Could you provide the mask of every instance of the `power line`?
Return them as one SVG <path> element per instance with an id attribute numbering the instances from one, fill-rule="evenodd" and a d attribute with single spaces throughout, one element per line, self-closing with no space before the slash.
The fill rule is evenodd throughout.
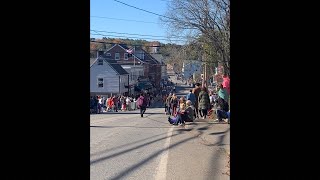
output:
<path id="1" fill-rule="evenodd" d="M 119 20 L 133 22 L 148 23 L 159 24 L 155 22 L 140 21 L 127 19 L 113 18 L 109 17 L 95 16 L 91 16 L 89 17 L 97 18 L 108 19 Z"/>
<path id="2" fill-rule="evenodd" d="M 90 31 L 101 32 L 112 33 L 119 34 L 134 35 L 142 36 L 157 37 L 165 37 L 166 39 L 166 36 L 162 36 L 150 35 L 136 34 L 127 33 L 115 32 L 111 32 L 99 30 L 92 30 Z M 184 37 L 182 36 L 175 36 L 178 37 Z"/>
<path id="3" fill-rule="evenodd" d="M 156 13 L 146 10 L 133 6 L 122 2 L 117 0 L 113 0 L 117 2 L 125 5 L 139 10 L 152 14 L 166 18 L 171 19 L 172 19 L 172 18 L 162 15 Z"/>
<path id="4" fill-rule="evenodd" d="M 121 38 L 125 38 L 138 39 L 146 39 L 153 40 L 157 40 L 162 41 L 160 40 L 167 41 L 179 41 L 184 42 L 184 40 L 180 40 L 176 39 L 177 40 L 164 39 L 150 38 L 142 37 L 144 38 L 139 37 L 135 37 L 121 36 L 113 35 L 109 35 L 98 33 L 95 34 L 91 33 L 89 34 L 94 35 L 99 35 L 107 37 L 109 36 Z"/>
<path id="5" fill-rule="evenodd" d="M 134 44 L 120 43 L 109 42 L 105 42 L 99 41 L 91 40 L 89 41 L 94 43 L 109 44 L 117 44 L 121 45 L 134 46 L 138 46 L 153 47 L 164 47 L 164 45 L 154 46 L 156 45 L 149 46 L 141 44 Z"/>

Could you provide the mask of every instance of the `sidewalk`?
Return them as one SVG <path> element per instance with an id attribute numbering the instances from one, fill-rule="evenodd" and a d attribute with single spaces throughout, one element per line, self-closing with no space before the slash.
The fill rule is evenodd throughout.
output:
<path id="1" fill-rule="evenodd" d="M 214 122 L 215 118 L 212 119 L 208 118 L 204 119 L 198 118 L 193 122 L 186 122 L 186 123 L 185 127 L 179 126 L 177 127 L 179 128 L 183 128 L 190 133 L 194 134 L 196 136 L 201 139 L 201 143 L 207 146 L 213 147 L 217 147 L 221 153 L 225 155 L 223 159 L 225 163 L 225 174 L 228 175 L 230 174 L 230 163 L 229 165 L 230 159 L 230 124 L 224 123 Z M 179 92 L 182 94 L 187 94 L 190 87 L 186 85 L 183 85 L 179 84 L 178 86 L 182 91 Z"/>

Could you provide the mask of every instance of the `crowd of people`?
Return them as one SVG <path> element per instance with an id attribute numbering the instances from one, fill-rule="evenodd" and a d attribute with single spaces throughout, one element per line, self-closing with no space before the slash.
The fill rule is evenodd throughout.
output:
<path id="1" fill-rule="evenodd" d="M 189 93 L 185 96 L 177 97 L 175 93 L 170 93 L 163 98 L 163 102 L 165 107 L 165 114 L 169 115 L 168 120 L 170 124 L 176 125 L 180 124 L 185 126 L 185 122 L 191 122 L 198 118 L 206 119 L 210 115 L 213 113 L 216 114 L 217 119 L 215 121 L 219 122 L 223 122 L 223 119 L 227 119 L 227 123 L 230 123 L 229 97 L 229 86 L 220 84 L 217 91 L 210 91 L 199 83 L 196 83 L 195 88 L 190 89 Z"/>
<path id="2" fill-rule="evenodd" d="M 139 97 L 139 95 L 135 96 L 134 95 L 128 96 L 118 95 L 113 95 L 113 96 L 106 98 L 103 96 L 91 96 L 90 99 L 90 114 L 100 114 L 104 112 L 111 112 L 126 111 L 130 111 L 138 109 L 137 104 L 137 100 Z M 150 107 L 154 101 L 154 97 L 153 93 L 145 93 L 144 97 L 146 102 L 146 107 Z"/>
<path id="3" fill-rule="evenodd" d="M 132 110 L 140 109 L 140 115 L 142 118 L 147 108 L 152 106 L 153 102 L 160 100 L 161 96 L 165 109 L 165 114 L 169 115 L 168 120 L 170 124 L 177 125 L 185 125 L 185 122 L 194 122 L 198 118 L 206 119 L 214 113 L 217 117 L 216 121 L 221 122 L 226 118 L 229 125 L 230 121 L 229 97 L 230 91 L 229 81 L 225 81 L 219 85 L 217 91 L 213 90 L 209 91 L 205 86 L 201 86 L 201 83 L 196 83 L 194 88 L 190 89 L 188 94 L 179 98 L 176 94 L 176 90 L 174 85 L 171 81 L 167 83 L 173 86 L 162 86 L 158 93 L 146 93 L 142 92 L 136 96 L 133 95 L 129 96 L 118 96 L 114 95 L 107 98 L 99 96 L 91 96 L 90 101 L 90 113 L 95 113 L 99 114 L 105 112 L 131 111 Z"/>

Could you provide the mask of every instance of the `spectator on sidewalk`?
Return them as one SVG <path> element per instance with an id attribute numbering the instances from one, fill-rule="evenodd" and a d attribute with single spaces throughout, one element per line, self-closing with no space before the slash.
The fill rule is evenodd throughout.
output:
<path id="1" fill-rule="evenodd" d="M 164 104 L 165 110 L 165 115 L 167 115 L 167 107 L 168 109 L 166 101 L 167 97 L 168 96 L 164 94 L 162 97 L 162 103 Z"/>
<path id="2" fill-rule="evenodd" d="M 129 97 L 128 95 L 125 101 L 126 103 L 126 110 L 129 110 L 127 111 L 131 110 L 131 101 Z"/>
<path id="3" fill-rule="evenodd" d="M 213 91 L 211 91 L 209 95 L 210 101 L 210 107 L 211 105 L 210 109 L 213 108 L 215 103 L 217 99 L 217 96 L 215 92 Z"/>
<path id="4" fill-rule="evenodd" d="M 166 99 L 167 108 L 167 112 L 170 116 L 171 112 L 171 103 L 172 93 L 169 93 L 168 97 Z"/>
<path id="5" fill-rule="evenodd" d="M 230 123 L 230 118 L 229 105 L 227 101 L 226 101 L 222 98 L 218 98 L 217 103 L 218 103 L 217 116 L 218 119 L 216 121 L 220 122 L 224 121 L 221 119 L 228 119 L 228 123 Z"/>
<path id="6" fill-rule="evenodd" d="M 94 111 L 97 115 L 98 111 L 98 96 L 94 96 Z"/>
<path id="7" fill-rule="evenodd" d="M 199 105 L 199 111 L 201 111 L 203 116 L 202 118 L 205 119 L 207 115 L 208 111 L 210 107 L 210 102 L 209 95 L 207 91 L 207 88 L 206 87 L 202 87 L 201 89 L 201 93 L 200 91 L 198 99 Z"/>
<path id="8" fill-rule="evenodd" d="M 190 100 L 193 105 L 195 105 L 196 99 L 195 95 L 196 94 L 192 93 L 192 89 L 191 88 L 189 92 L 186 96 L 186 100 Z"/>
<path id="9" fill-rule="evenodd" d="M 223 79 L 223 83 L 222 83 L 224 88 L 225 88 L 229 95 L 230 93 L 230 79 L 227 74 L 224 74 Z"/>
<path id="10" fill-rule="evenodd" d="M 114 94 L 112 98 L 113 104 L 112 102 L 113 106 L 114 110 L 113 108 L 114 112 L 118 112 L 118 101 L 119 101 L 117 97 L 116 97 Z"/>
<path id="11" fill-rule="evenodd" d="M 91 95 L 90 98 L 90 113 L 91 115 L 94 111 L 94 107 L 95 109 L 94 104 L 94 99 Z"/>
<path id="12" fill-rule="evenodd" d="M 185 110 L 186 108 L 186 101 L 184 96 L 182 96 L 179 101 L 179 111 Z"/>
<path id="13" fill-rule="evenodd" d="M 175 93 L 174 93 L 171 98 L 170 104 L 172 109 L 172 114 L 170 115 L 175 116 L 177 112 L 178 100 L 178 99 Z"/>
<path id="14" fill-rule="evenodd" d="M 185 122 L 193 122 L 194 118 L 194 107 L 189 99 L 188 101 L 187 99 L 186 104 L 186 109 L 178 112 L 176 117 L 171 118 L 169 115 L 168 119 L 169 123 L 175 125 L 176 125 L 180 124 L 184 126 L 185 124 Z"/>
<path id="15" fill-rule="evenodd" d="M 227 91 L 223 86 L 224 85 L 220 84 L 218 92 L 218 96 L 223 99 L 227 102 L 228 102 L 229 96 L 228 92 Z"/>
<path id="16" fill-rule="evenodd" d="M 200 113 L 200 116 L 202 116 L 201 113 L 198 108 L 198 100 L 199 94 L 201 90 L 201 86 L 200 88 L 201 84 L 200 83 L 196 83 L 195 86 L 194 90 L 193 88 L 193 93 L 195 96 L 196 100 L 194 105 L 195 109 L 195 117 L 199 118 L 199 113 Z"/>

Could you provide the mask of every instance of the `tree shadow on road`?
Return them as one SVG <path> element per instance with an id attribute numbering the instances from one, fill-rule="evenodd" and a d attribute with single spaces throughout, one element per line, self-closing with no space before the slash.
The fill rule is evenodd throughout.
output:
<path id="1" fill-rule="evenodd" d="M 157 137 L 168 133 L 166 132 L 164 133 L 158 134 L 153 136 L 142 139 L 129 143 L 128 143 L 118 146 L 112 148 L 106 149 L 102 151 L 91 154 L 89 155 L 92 156 L 97 155 L 105 152 L 113 150 L 127 146 L 129 146 L 133 144 L 142 142 L 143 141 Z"/>
<path id="2" fill-rule="evenodd" d="M 148 162 L 155 158 L 161 154 L 165 151 L 172 149 L 184 143 L 192 140 L 198 137 L 196 136 L 192 136 L 194 137 L 191 137 L 181 141 L 174 144 L 171 144 L 169 148 L 164 148 L 160 150 L 156 151 L 156 152 L 149 156 L 145 159 L 120 172 L 119 174 L 112 178 L 110 179 L 113 180 L 120 179 L 134 171 Z M 174 134 L 170 136 L 166 137 L 159 138 L 155 140 L 136 146 L 132 148 L 127 149 L 120 152 L 114 153 L 110 155 L 103 157 L 90 161 L 90 165 L 92 165 L 103 161 L 112 158 L 116 157 L 129 152 L 146 146 L 160 141 L 180 135 L 182 134 L 180 133 L 176 134 Z M 180 132 L 184 131 L 183 129 L 179 129 L 176 131 Z"/>
<path id="3" fill-rule="evenodd" d="M 213 176 L 219 173 L 223 174 L 225 172 L 221 172 L 218 170 L 221 169 L 221 171 L 222 171 L 228 168 L 221 166 L 223 165 L 219 163 L 219 159 L 225 157 L 227 162 L 227 154 L 226 150 L 222 147 L 223 148 L 218 151 L 216 151 L 216 153 L 212 155 L 211 167 L 217 167 L 218 165 L 219 169 L 218 169 L 216 168 L 212 168 L 212 170 L 207 178 L 207 180 L 211 180 Z M 230 144 L 225 144 L 223 143 L 224 139 L 225 138 L 227 133 L 230 129 L 229 127 L 228 129 L 222 132 L 212 133 L 210 134 L 224 134 L 218 137 L 218 141 L 216 143 L 207 145 L 208 146 L 223 146 L 228 145 Z M 227 175 L 225 175 L 226 177 L 227 179 Z M 226 161 L 225 163 L 227 163 Z"/>
<path id="4" fill-rule="evenodd" d="M 152 160 L 163 153 L 163 152 L 176 147 L 182 144 L 192 140 L 198 137 L 191 137 L 186 139 L 185 139 L 181 141 L 171 145 L 170 146 L 169 148 L 165 148 L 158 151 L 154 153 L 142 161 L 126 169 L 121 172 L 116 176 L 110 179 L 112 180 L 116 180 L 120 179 L 134 171 L 142 166 L 148 162 Z M 171 135 L 174 136 L 176 135 Z"/>

